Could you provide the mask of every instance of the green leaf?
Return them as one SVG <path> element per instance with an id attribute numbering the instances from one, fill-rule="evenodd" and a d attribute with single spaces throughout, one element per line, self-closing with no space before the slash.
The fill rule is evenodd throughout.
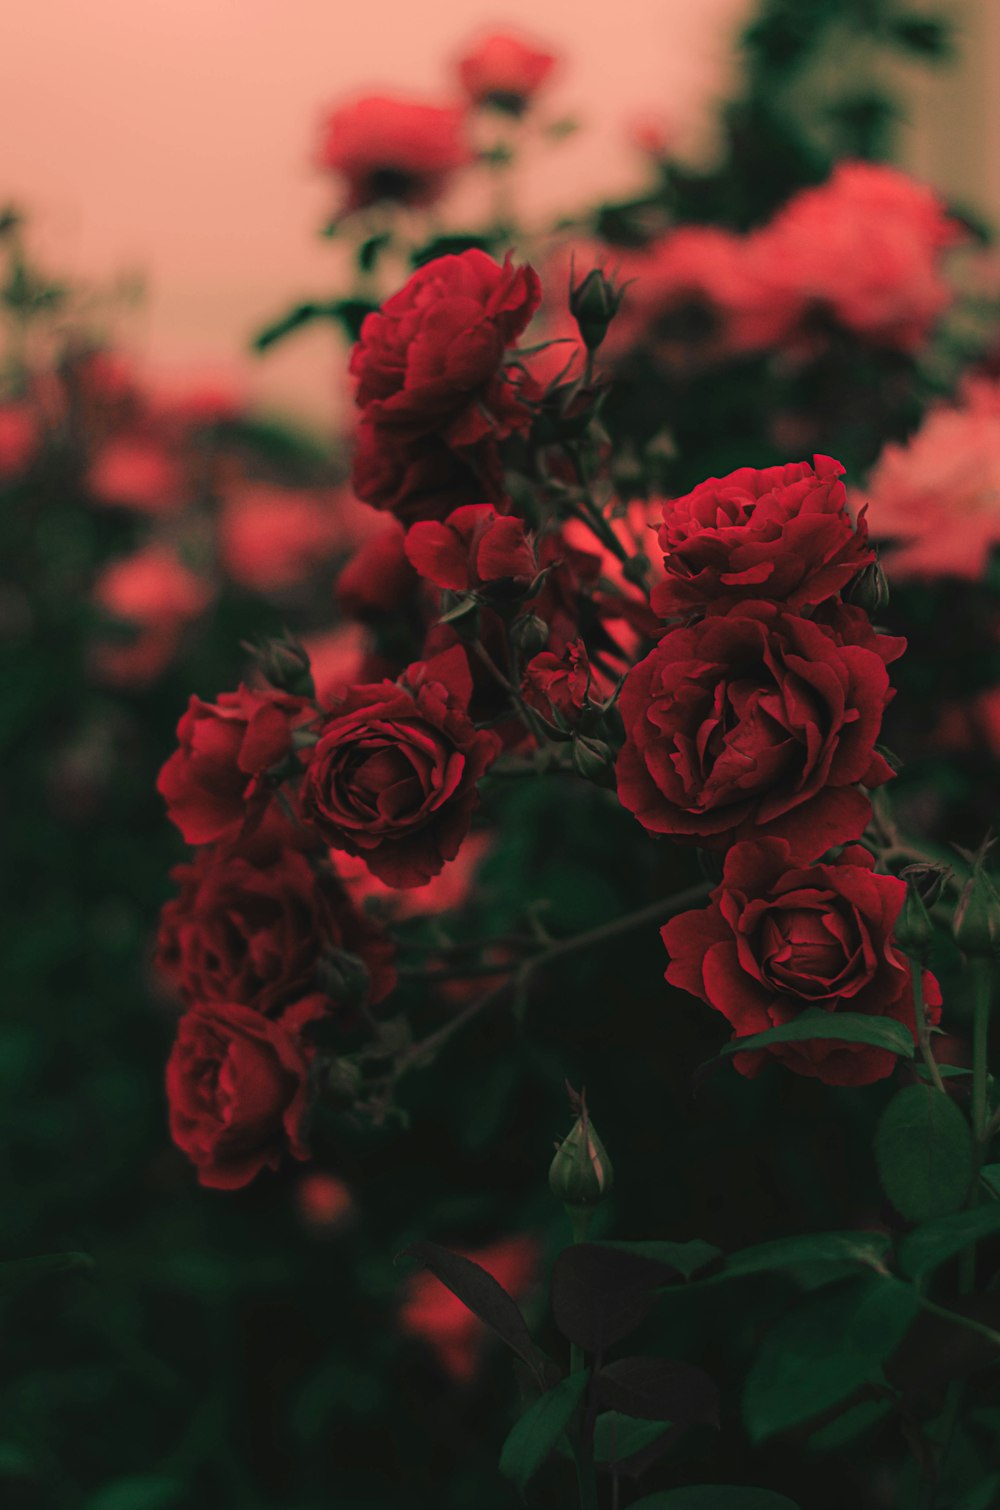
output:
<path id="1" fill-rule="evenodd" d="M 875 1156 L 882 1188 L 894 1207 L 907 1221 L 920 1222 L 958 1210 L 965 1200 L 973 1173 L 973 1136 L 965 1117 L 951 1099 L 932 1085 L 906 1086 L 893 1097 L 879 1121 L 875 1137 Z"/>
<path id="2" fill-rule="evenodd" d="M 941 1217 L 922 1225 L 903 1239 L 898 1252 L 899 1265 L 903 1273 L 918 1281 L 932 1273 L 944 1263 L 978 1240 L 1000 1231 L 1000 1201 Z"/>
<path id="3" fill-rule="evenodd" d="M 909 1029 L 893 1019 L 846 1013 L 828 1013 L 818 1009 L 808 1009 L 789 1022 L 763 1032 L 731 1040 L 720 1053 L 719 1059 L 750 1050 L 762 1049 L 779 1044 L 825 1040 L 864 1044 L 890 1052 L 904 1058 L 913 1059 L 915 1052 L 915 1043 Z"/>
<path id="4" fill-rule="evenodd" d="M 838 1450 L 858 1437 L 884 1419 L 893 1406 L 890 1399 L 866 1400 L 846 1410 L 827 1425 L 814 1432 L 809 1439 L 809 1448 L 819 1451 Z"/>
<path id="5" fill-rule="evenodd" d="M 882 1365 L 900 1344 L 920 1304 L 915 1290 L 893 1278 L 874 1276 L 809 1295 L 785 1314 L 765 1338 L 748 1376 L 744 1396 L 744 1418 L 750 1438 L 757 1442 L 815 1418 L 847 1398 L 868 1382 L 882 1382 Z"/>
<path id="6" fill-rule="evenodd" d="M 1000 1198 L 1000 1163 L 984 1165 L 980 1172 L 980 1178 L 993 1195 Z"/>
<path id="7" fill-rule="evenodd" d="M 994 1510 L 1000 1500 L 1000 1472 L 990 1474 L 956 1503 L 955 1510 Z"/>
<path id="8" fill-rule="evenodd" d="M 686 1279 L 713 1262 L 722 1255 L 722 1250 L 704 1241 L 696 1239 L 684 1242 L 654 1241 L 602 1241 L 601 1246 L 623 1250 L 673 1267 Z"/>
<path id="9" fill-rule="evenodd" d="M 105 1486 L 86 1500 L 84 1510 L 174 1510 L 182 1504 L 181 1497 L 186 1491 L 185 1485 L 175 1479 L 149 1475 L 139 1475 L 119 1479 Z"/>
<path id="10" fill-rule="evenodd" d="M 633 1503 L 632 1510 L 799 1510 L 798 1506 L 784 1495 L 765 1489 L 731 1486 L 692 1485 L 654 1493 Z"/>
<path id="11" fill-rule="evenodd" d="M 515 1483 L 522 1495 L 528 1483 L 544 1463 L 563 1435 L 584 1395 L 589 1379 L 588 1373 L 582 1372 L 569 1376 L 541 1396 L 516 1423 L 505 1441 L 500 1458 L 500 1472 Z"/>
<path id="12" fill-rule="evenodd" d="M 0 1263 L 0 1296 L 14 1293 L 36 1282 L 63 1274 L 92 1272 L 95 1267 L 94 1260 L 87 1254 L 79 1252 L 66 1252 Z"/>
<path id="13" fill-rule="evenodd" d="M 831 1281 L 837 1279 L 854 1268 L 883 1269 L 892 1244 L 884 1233 L 860 1231 L 848 1231 L 796 1236 L 763 1243 L 729 1255 L 718 1272 L 694 1283 L 704 1285 L 764 1273 L 782 1271 L 811 1284 L 827 1270 Z"/>
<path id="14" fill-rule="evenodd" d="M 600 1463 L 612 1463 L 627 1458 L 641 1450 L 662 1435 L 665 1429 L 663 1422 L 642 1420 L 625 1415 L 617 1411 L 608 1411 L 600 1414 L 595 1421 L 594 1446 L 594 1459 Z"/>

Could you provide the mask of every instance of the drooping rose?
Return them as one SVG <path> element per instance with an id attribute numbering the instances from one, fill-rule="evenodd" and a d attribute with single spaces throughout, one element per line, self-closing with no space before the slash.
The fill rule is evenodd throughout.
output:
<path id="1" fill-rule="evenodd" d="M 873 856 L 860 845 L 848 844 L 836 859 L 804 867 L 795 866 L 789 844 L 778 838 L 735 844 L 726 856 L 722 882 L 712 893 L 708 907 L 675 916 L 660 930 L 670 958 L 666 980 L 706 1001 L 733 1025 L 737 1040 L 795 1020 L 806 1009 L 864 1015 L 897 1021 L 915 1033 L 912 964 L 893 942 L 892 931 L 906 893 L 905 881 L 875 873 Z M 896 1062 L 893 1054 L 866 1044 L 817 1039 L 735 1055 L 735 1066 L 744 1075 L 754 1076 L 770 1058 L 832 1085 L 865 1085 L 891 1074 Z M 931 1023 L 940 1017 L 941 996 L 934 977 L 924 972 L 924 994 Z"/>
<path id="2" fill-rule="evenodd" d="M 668 632 L 653 651 L 629 672 L 618 703 L 627 734 L 617 765 L 619 799 L 649 831 L 716 849 L 740 839 L 774 836 L 788 840 L 796 863 L 817 859 L 830 845 L 858 837 L 870 817 L 870 802 L 859 788 L 880 785 L 893 775 L 890 766 L 876 750 L 884 709 L 892 696 L 885 664 L 902 654 L 903 641 L 874 633 L 862 611 L 839 604 L 825 606 L 812 621 L 784 612 L 775 604 L 749 603 Z"/>
<path id="3" fill-rule="evenodd" d="M 457 855 L 478 800 L 476 784 L 499 752 L 501 742 L 493 731 L 476 729 L 467 712 L 473 686 L 465 651 L 458 646 L 432 659 L 412 664 L 398 681 L 349 688 L 341 702 L 327 714 L 312 752 L 302 792 L 303 817 L 332 848 L 362 857 L 373 873 L 391 886 L 405 888 L 423 885 Z"/>
<path id="4" fill-rule="evenodd" d="M 317 989 L 317 970 L 325 952 L 342 949 L 361 959 L 370 976 L 369 1001 L 377 1004 L 394 986 L 391 943 L 381 928 L 358 911 L 333 876 L 317 872 L 302 851 L 284 848 L 255 861 L 238 852 L 206 847 L 173 872 L 179 893 L 162 908 L 156 965 L 188 1004 L 237 1002 L 269 1015 Z"/>
<path id="5" fill-rule="evenodd" d="M 473 591 L 490 584 L 511 583 L 527 586 L 536 575 L 537 567 L 533 549 L 522 520 L 512 516 L 499 516 L 491 504 L 467 505 L 456 510 L 443 521 L 426 521 L 413 524 L 405 537 L 406 556 L 420 576 L 441 588 L 459 592 Z"/>
<path id="6" fill-rule="evenodd" d="M 368 315 L 350 359 L 360 416 L 353 475 L 356 494 L 376 507 L 394 511 L 407 524 L 421 518 L 442 518 L 463 503 L 504 500 L 499 442 L 530 426 L 534 384 L 520 370 L 503 364 L 506 352 L 513 347 L 539 305 L 541 286 L 532 268 L 499 263 L 475 249 L 427 262 L 378 312 Z"/>
<path id="7" fill-rule="evenodd" d="M 407 1334 L 421 1340 L 432 1349 L 444 1370 L 458 1383 L 467 1383 L 474 1377 L 491 1334 L 488 1327 L 470 1311 L 431 1273 L 422 1270 L 409 1279 L 399 1317 L 401 1329 Z M 523 1296 L 531 1287 L 538 1271 L 539 1251 L 537 1240 L 527 1235 L 517 1235 L 479 1249 L 457 1250 L 484 1269 L 515 1298 Z"/>
<path id="8" fill-rule="evenodd" d="M 513 33 L 495 33 L 485 37 L 466 52 L 459 62 L 458 69 L 463 89 L 472 103 L 478 105 L 489 104 L 513 114 L 521 114 L 550 76 L 556 64 L 556 57 Z"/>
<path id="9" fill-rule="evenodd" d="M 743 467 L 721 478 L 710 478 L 685 496 L 665 502 L 658 541 L 664 557 L 665 577 L 653 589 L 652 605 L 663 617 L 720 611 L 747 599 L 772 600 L 794 611 L 813 607 L 839 594 L 872 557 L 863 520 L 856 531 L 847 512 L 842 464 L 826 456 L 815 456 L 812 464 L 801 462 L 760 469 Z"/>
<path id="10" fill-rule="evenodd" d="M 167 1065 L 166 1086 L 172 1139 L 195 1165 L 200 1183 L 215 1189 L 236 1189 L 248 1184 L 263 1167 L 275 1168 L 286 1151 L 299 1160 L 308 1157 L 302 1131 L 307 1102 L 308 1050 L 290 1027 L 238 1003 L 214 1003 L 195 1006 L 179 1020 L 177 1037 Z M 312 1007 L 292 1020 L 314 1015 Z"/>
<path id="11" fill-rule="evenodd" d="M 160 771 L 157 788 L 167 805 L 168 813 L 187 843 L 196 845 L 237 838 L 247 825 L 260 817 L 270 798 L 269 772 L 291 753 L 293 728 L 309 720 L 312 711 L 302 698 L 271 690 L 257 691 L 241 686 L 234 692 L 222 693 L 213 705 L 193 695 L 177 729 L 179 746 Z"/>
<path id="12" fill-rule="evenodd" d="M 346 190 L 345 212 L 355 211 L 386 199 L 410 205 L 430 205 L 442 195 L 455 172 L 469 163 L 473 154 L 466 138 L 463 112 L 458 107 L 435 105 L 403 98 L 375 95 L 363 97 L 338 107 L 326 117 L 319 156 L 320 165 L 342 179 Z"/>

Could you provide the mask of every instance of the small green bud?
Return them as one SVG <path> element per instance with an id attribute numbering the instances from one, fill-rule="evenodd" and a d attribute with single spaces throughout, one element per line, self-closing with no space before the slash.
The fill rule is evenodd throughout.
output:
<path id="1" fill-rule="evenodd" d="M 911 958 L 921 963 L 926 963 L 933 935 L 933 925 L 927 905 L 918 886 L 905 871 L 902 877 L 907 883 L 905 898 L 894 928 L 894 939 L 899 948 Z"/>
<path id="2" fill-rule="evenodd" d="M 549 1169 L 549 1184 L 552 1194 L 565 1205 L 574 1208 L 594 1207 L 611 1191 L 613 1184 L 613 1169 L 606 1151 L 589 1118 L 585 1098 L 578 1097 L 579 1114 L 569 1134 L 558 1147 Z"/>
<path id="3" fill-rule="evenodd" d="M 531 658 L 546 648 L 549 636 L 549 626 L 540 616 L 533 614 L 525 614 L 516 619 L 511 627 L 510 636 L 512 643 L 525 658 Z"/>
<path id="4" fill-rule="evenodd" d="M 329 1062 L 325 1069 L 321 1089 L 323 1100 L 333 1107 L 343 1110 L 354 1106 L 358 1100 L 362 1086 L 362 1073 L 360 1068 L 353 1060 L 338 1058 Z"/>
<path id="5" fill-rule="evenodd" d="M 601 268 L 595 268 L 586 274 L 581 283 L 570 289 L 569 305 L 585 345 L 590 352 L 600 347 L 622 301 L 624 290 L 616 287 Z"/>
<path id="6" fill-rule="evenodd" d="M 323 953 L 316 967 L 316 982 L 319 989 L 339 1006 L 360 1006 L 367 996 L 370 986 L 370 974 L 364 960 L 344 949 L 329 949 Z"/>
<path id="7" fill-rule="evenodd" d="M 573 743 L 572 756 L 574 766 L 578 773 L 585 779 L 606 787 L 614 786 L 615 761 L 611 749 L 604 741 L 588 736 L 577 736 Z"/>
<path id="8" fill-rule="evenodd" d="M 282 635 L 267 640 L 257 647 L 247 646 L 258 661 L 262 673 L 270 686 L 294 695 L 311 698 L 316 695 L 308 652 L 298 639 L 286 630 Z"/>
<path id="9" fill-rule="evenodd" d="M 967 958 L 991 958 L 1000 953 L 1000 895 L 980 856 L 976 861 L 972 874 L 966 884 L 955 912 L 953 924 L 953 935 L 958 946 Z"/>
<path id="10" fill-rule="evenodd" d="M 845 601 L 861 608 L 873 618 L 883 612 L 888 605 L 890 596 L 888 582 L 876 551 L 874 560 L 857 574 L 844 592 Z"/>

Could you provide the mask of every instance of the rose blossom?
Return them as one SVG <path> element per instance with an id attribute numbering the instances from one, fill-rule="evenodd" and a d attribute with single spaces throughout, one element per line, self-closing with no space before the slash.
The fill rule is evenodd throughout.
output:
<path id="1" fill-rule="evenodd" d="M 722 883 L 712 892 L 709 906 L 673 918 L 660 930 L 670 958 L 666 980 L 703 999 L 734 1026 L 736 1040 L 791 1021 L 807 1008 L 893 1019 L 915 1032 L 911 963 L 893 943 L 892 930 L 906 894 L 906 883 L 894 876 L 875 874 L 873 856 L 859 844 L 849 844 L 835 860 L 794 869 L 791 847 L 780 838 L 735 844 L 726 856 Z M 799 1073 L 836 1085 L 865 1085 L 891 1074 L 896 1061 L 892 1053 L 864 1044 L 818 1039 L 735 1055 L 736 1069 L 751 1077 L 772 1057 Z M 941 996 L 934 977 L 924 972 L 924 994 L 932 1024 L 940 1015 Z"/>
<path id="2" fill-rule="evenodd" d="M 39 426 L 31 405 L 23 402 L 0 403 L 0 480 L 6 481 L 19 475 L 25 471 L 36 455 L 39 445 Z"/>
<path id="3" fill-rule="evenodd" d="M 463 89 L 473 104 L 492 104 L 513 114 L 521 114 L 550 75 L 556 64 L 556 58 L 513 34 L 497 33 L 485 38 L 467 52 L 459 62 L 458 69 Z"/>
<path id="4" fill-rule="evenodd" d="M 537 564 L 524 522 L 515 516 L 499 516 L 491 504 L 462 506 L 442 521 L 426 521 L 412 525 L 406 536 L 405 547 L 407 558 L 420 576 L 441 588 L 459 592 L 473 591 L 486 585 L 507 582 L 527 586 L 537 573 Z"/>
<path id="5" fill-rule="evenodd" d="M 473 685 L 464 649 L 457 646 L 431 659 L 411 665 L 397 681 L 351 687 L 326 717 L 311 755 L 302 795 L 303 816 L 332 848 L 362 857 L 372 873 L 390 885 L 404 888 L 422 885 L 458 854 L 478 801 L 476 783 L 500 751 L 500 739 L 491 731 L 477 729 L 467 714 Z"/>
<path id="6" fill-rule="evenodd" d="M 869 526 L 874 537 L 890 542 L 885 559 L 891 578 L 954 576 L 977 581 L 984 576 L 991 552 L 1000 542 L 1000 381 L 973 379 L 964 384 L 958 404 L 936 404 L 928 410 L 921 427 L 906 443 L 888 443 L 877 462 L 862 496 L 869 500 Z"/>
<path id="7" fill-rule="evenodd" d="M 269 801 L 268 772 L 292 752 L 292 729 L 313 716 L 303 699 L 272 690 L 255 691 L 242 686 L 235 692 L 222 693 L 214 705 L 193 695 L 177 729 L 179 747 L 161 769 L 156 787 L 167 804 L 168 813 L 187 843 L 194 845 L 237 838 L 248 823 L 258 819 Z"/>
<path id="8" fill-rule="evenodd" d="M 290 588 L 313 574 L 325 558 L 335 554 L 340 535 L 338 518 L 329 500 L 302 490 L 248 484 L 225 500 L 219 523 L 219 548 L 223 569 L 238 584 L 253 591 L 266 592 Z"/>
<path id="9" fill-rule="evenodd" d="M 319 156 L 320 165 L 343 179 L 347 192 L 345 212 L 357 211 L 382 200 L 394 200 L 410 205 L 429 205 L 442 195 L 455 171 L 471 162 L 471 150 L 464 133 L 463 111 L 454 106 L 438 106 L 402 98 L 373 95 L 340 106 L 327 116 Z"/>
<path id="10" fill-rule="evenodd" d="M 727 613 L 669 631 L 651 653 L 628 673 L 619 704 L 627 736 L 617 764 L 619 799 L 649 831 L 715 849 L 739 839 L 769 835 L 788 839 L 796 862 L 815 859 L 831 845 L 858 836 L 870 818 L 870 804 L 857 785 L 876 786 L 889 779 L 893 771 L 875 748 L 885 707 L 892 696 L 885 664 L 902 653 L 903 641 L 874 634 L 862 610 L 831 604 L 813 621 L 788 614 L 772 603 L 746 603 Z"/>
<path id="11" fill-rule="evenodd" d="M 760 469 L 743 467 L 720 478 L 710 478 L 685 496 L 663 503 L 658 541 L 664 556 L 665 577 L 653 590 L 652 607 L 664 617 L 725 609 L 746 598 L 775 600 L 791 610 L 812 607 L 838 594 L 873 557 L 862 521 L 856 533 L 847 511 L 842 464 L 826 456 L 816 456 L 812 461 Z"/>
<path id="12" fill-rule="evenodd" d="M 423 1341 L 432 1348 L 444 1370 L 458 1383 L 467 1383 L 473 1378 L 490 1335 L 489 1328 L 431 1273 L 425 1271 L 414 1274 L 409 1280 L 400 1314 L 400 1326 L 404 1332 Z M 530 1289 L 538 1271 L 539 1251 L 536 1239 L 526 1235 L 517 1235 L 480 1249 L 456 1250 L 488 1272 L 508 1293 L 519 1299 Z"/>
<path id="13" fill-rule="evenodd" d="M 530 426 L 534 384 L 516 369 L 504 367 L 504 356 L 527 326 L 540 301 L 540 282 L 531 267 L 515 267 L 509 259 L 501 266 L 479 250 L 429 261 L 378 311 L 366 317 L 349 366 L 357 382 L 355 401 L 361 411 L 352 483 L 358 496 L 377 507 L 395 511 L 406 524 L 421 518 L 443 517 L 463 502 L 504 501 L 499 441 Z"/>
<path id="14" fill-rule="evenodd" d="M 368 999 L 377 1004 L 395 985 L 391 945 L 383 930 L 357 911 L 333 875 L 317 873 L 302 852 L 284 847 L 257 863 L 241 854 L 206 847 L 172 873 L 180 892 L 162 908 L 156 965 L 188 1004 L 237 1002 L 269 1015 L 315 989 L 318 965 L 326 949 L 342 949 L 361 958 L 368 969 L 371 983 Z"/>
<path id="15" fill-rule="evenodd" d="M 165 446 L 152 439 L 123 436 L 109 441 L 100 451 L 89 472 L 87 485 L 96 504 L 156 515 L 175 512 L 185 504 L 188 488 L 183 468 Z"/>
<path id="16" fill-rule="evenodd" d="M 306 1108 L 308 1051 L 296 1035 L 303 1021 L 321 1015 L 322 1004 L 306 1000 L 282 1020 L 272 1020 L 239 1003 L 215 1003 L 196 1006 L 182 1016 L 165 1074 L 171 1135 L 196 1166 L 201 1185 L 231 1190 L 247 1185 L 264 1166 L 275 1168 L 286 1148 L 298 1160 L 307 1157 L 302 1126 Z"/>
<path id="17" fill-rule="evenodd" d="M 545 650 L 532 658 L 525 667 L 522 683 L 522 694 L 526 703 L 551 720 L 553 712 L 557 713 L 566 725 L 571 726 L 577 722 L 586 703 L 591 677 L 591 671 L 586 649 L 582 640 L 573 640 L 559 655 Z"/>
<path id="18" fill-rule="evenodd" d="M 98 675 L 104 680 L 121 686 L 143 686 L 155 679 L 172 660 L 186 625 L 205 610 L 213 596 L 209 584 L 188 569 L 171 548 L 153 543 L 129 556 L 109 563 L 98 576 L 92 594 L 94 602 L 108 615 L 136 628 L 135 638 L 128 644 L 105 642 L 95 647 L 94 660 Z"/>
<path id="19" fill-rule="evenodd" d="M 338 606 L 343 613 L 358 620 L 367 621 L 400 612 L 414 598 L 418 585 L 418 576 L 407 556 L 404 530 L 395 518 L 381 520 L 385 527 L 369 537 L 351 557 L 338 575 L 335 586 L 335 595 Z"/>

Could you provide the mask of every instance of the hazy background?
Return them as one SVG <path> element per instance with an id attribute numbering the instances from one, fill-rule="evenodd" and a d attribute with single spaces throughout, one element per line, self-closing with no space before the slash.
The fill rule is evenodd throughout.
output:
<path id="1" fill-rule="evenodd" d="M 53 269 L 95 279 L 133 272 L 143 275 L 148 295 L 125 331 L 126 342 L 146 364 L 183 374 L 195 368 L 237 372 L 252 395 L 321 420 L 328 412 L 336 371 L 329 330 L 318 326 L 257 363 L 245 356 L 249 332 L 297 296 L 322 293 L 331 282 L 334 247 L 315 236 L 331 204 L 331 187 L 311 164 L 317 124 L 328 104 L 368 86 L 442 96 L 452 88 L 451 60 L 472 35 L 491 26 L 519 25 L 564 54 L 564 65 L 547 101 L 552 114 L 577 112 L 588 127 L 526 177 L 528 201 L 573 203 L 634 182 L 641 168 L 626 136 L 627 121 L 644 108 L 662 111 L 676 126 L 679 149 L 688 155 L 706 151 L 714 104 L 731 85 L 737 65 L 733 45 L 750 0 L 475 0 L 378 0 L 365 6 L 324 0 L 37 0 L 8 8 L 0 30 L 0 194 L 20 202 L 32 215 L 37 242 Z M 1000 101 L 987 85 L 990 61 L 1000 59 L 1000 4 L 995 0 L 962 0 L 942 9 L 956 17 L 966 44 L 958 67 L 906 80 L 907 120 L 900 137 L 900 155 L 910 168 L 1000 219 Z"/>

